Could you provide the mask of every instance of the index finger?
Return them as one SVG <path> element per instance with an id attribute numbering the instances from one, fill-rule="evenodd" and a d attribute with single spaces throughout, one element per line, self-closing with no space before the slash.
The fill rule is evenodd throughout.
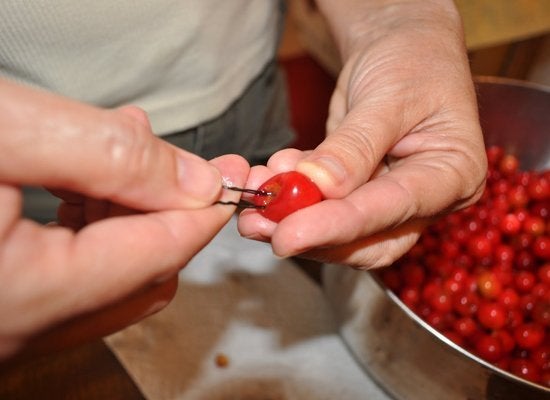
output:
<path id="1" fill-rule="evenodd" d="M 201 158 L 170 145 L 154 135 L 143 112 L 141 119 L 127 110 L 107 110 L 98 108 L 45 92 L 20 86 L 0 80 L 0 120 L 1 124 L 0 147 L 7 156 L 0 158 L 0 180 L 7 183 L 43 186 L 77 192 L 98 199 L 107 199 L 125 206 L 142 210 L 155 210 L 171 208 L 196 208 L 211 204 L 221 191 L 221 177 L 218 170 Z"/>

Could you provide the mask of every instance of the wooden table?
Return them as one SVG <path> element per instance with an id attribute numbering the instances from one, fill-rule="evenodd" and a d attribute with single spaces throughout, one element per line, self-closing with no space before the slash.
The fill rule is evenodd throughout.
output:
<path id="1" fill-rule="evenodd" d="M 16 359 L 0 364 L 0 399 L 19 400 L 53 399 L 58 400 L 66 399 L 77 400 L 107 399 L 112 400 L 141 400 L 145 399 L 119 362 L 102 340 L 98 340 L 78 347 L 54 354 L 24 360 Z"/>

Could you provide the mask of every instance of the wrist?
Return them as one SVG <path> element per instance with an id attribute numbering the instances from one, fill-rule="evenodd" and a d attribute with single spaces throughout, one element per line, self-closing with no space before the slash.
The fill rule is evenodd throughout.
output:
<path id="1" fill-rule="evenodd" d="M 365 1 L 343 0 L 350 4 L 344 6 L 339 2 L 328 0 L 317 0 L 321 10 L 326 17 L 341 55 L 344 62 L 353 54 L 385 37 L 404 34 L 420 38 L 436 38 L 449 36 L 463 45 L 463 32 L 461 18 L 453 0 L 379 0 Z"/>

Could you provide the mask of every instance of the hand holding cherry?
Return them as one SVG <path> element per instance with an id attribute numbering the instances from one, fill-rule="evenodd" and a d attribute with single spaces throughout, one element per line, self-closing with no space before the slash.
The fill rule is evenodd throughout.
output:
<path id="1" fill-rule="evenodd" d="M 309 177 L 319 188 L 325 200 L 287 216 L 277 224 L 250 210 L 241 213 L 239 229 L 244 237 L 271 242 L 275 254 L 283 257 L 296 255 L 368 269 L 389 265 L 412 247 L 431 218 L 443 212 L 465 207 L 476 201 L 482 193 L 486 171 L 486 159 L 475 94 L 461 32 L 460 17 L 452 2 L 415 2 L 413 15 L 422 15 L 422 21 L 412 17 L 400 7 L 388 7 L 383 14 L 370 2 L 362 2 L 359 13 L 340 14 L 331 6 L 333 2 L 321 2 L 323 12 L 331 23 L 341 50 L 343 65 L 330 103 L 325 140 L 312 151 L 285 149 L 273 155 L 265 167 L 252 167 L 246 187 L 257 188 L 273 175 L 288 171 L 298 171 Z M 355 17 L 362 14 L 366 19 Z"/>

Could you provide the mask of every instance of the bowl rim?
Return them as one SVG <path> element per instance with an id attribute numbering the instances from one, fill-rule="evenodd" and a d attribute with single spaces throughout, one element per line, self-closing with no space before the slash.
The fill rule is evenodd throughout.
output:
<path id="1" fill-rule="evenodd" d="M 546 92 L 546 93 L 550 92 L 550 85 L 543 84 L 538 82 L 532 82 L 514 78 L 494 76 L 490 75 L 474 75 L 473 80 L 474 84 L 482 83 L 480 84 L 488 83 L 509 86 L 519 87 L 541 91 Z"/>

